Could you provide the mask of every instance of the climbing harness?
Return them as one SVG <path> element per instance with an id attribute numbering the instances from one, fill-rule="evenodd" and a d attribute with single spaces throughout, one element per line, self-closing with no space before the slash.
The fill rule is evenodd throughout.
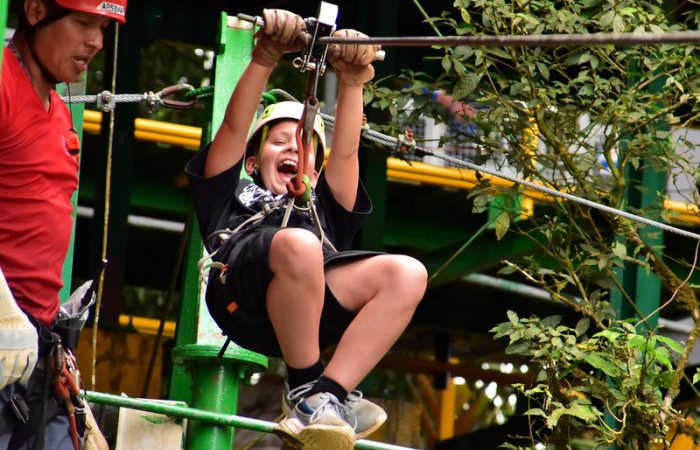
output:
<path id="1" fill-rule="evenodd" d="M 87 103 L 95 103 L 98 109 L 104 112 L 110 112 L 114 110 L 117 103 L 141 103 L 146 107 L 149 112 L 155 112 L 162 106 L 170 109 L 181 110 L 187 110 L 193 108 L 197 102 L 197 99 L 209 94 L 205 91 L 200 91 L 203 95 L 192 98 L 194 95 L 187 95 L 196 90 L 190 84 L 181 83 L 164 88 L 160 91 L 155 93 L 151 91 L 140 94 L 114 94 L 107 90 L 95 95 L 83 95 L 63 97 L 64 102 L 68 104 Z M 176 100 L 170 97 L 183 90 L 187 90 L 185 97 L 189 100 Z"/>

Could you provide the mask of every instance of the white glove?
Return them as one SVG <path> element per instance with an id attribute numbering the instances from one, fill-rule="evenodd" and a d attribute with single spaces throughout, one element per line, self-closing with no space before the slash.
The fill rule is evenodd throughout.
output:
<path id="1" fill-rule="evenodd" d="M 22 384 L 26 384 L 36 364 L 38 355 L 38 337 L 36 329 L 18 306 L 0 269 L 0 389 L 3 389 L 6 385 L 18 382 Z"/>

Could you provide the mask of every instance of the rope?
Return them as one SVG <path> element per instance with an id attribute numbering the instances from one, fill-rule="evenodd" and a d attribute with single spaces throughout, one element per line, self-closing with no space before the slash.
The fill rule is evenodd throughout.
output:
<path id="1" fill-rule="evenodd" d="M 109 120 L 109 131 L 107 155 L 105 181 L 105 188 L 102 243 L 101 256 L 102 261 L 106 261 L 108 238 L 110 200 L 111 194 L 111 174 L 113 154 L 113 145 L 115 118 L 114 113 L 112 108 Z M 96 363 L 97 335 L 103 294 L 105 270 L 100 272 L 96 298 L 95 315 L 93 326 L 92 343 L 91 376 L 91 389 L 95 390 L 96 380 Z M 112 92 L 116 91 L 116 77 L 118 58 L 119 23 L 115 24 L 113 52 L 113 65 L 111 85 Z"/>
<path id="2" fill-rule="evenodd" d="M 515 35 L 442 36 L 436 37 L 380 37 L 358 38 L 324 37 L 318 39 L 321 44 L 378 44 L 384 46 L 410 47 L 451 46 L 463 45 L 495 47 L 548 47 L 568 45 L 585 46 L 618 45 L 680 44 L 700 44 L 700 32 L 694 31 L 681 31 L 679 32 L 657 33 L 614 33 Z"/>

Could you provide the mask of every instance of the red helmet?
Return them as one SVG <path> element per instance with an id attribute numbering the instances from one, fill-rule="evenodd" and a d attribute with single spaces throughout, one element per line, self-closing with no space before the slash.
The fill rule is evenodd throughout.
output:
<path id="1" fill-rule="evenodd" d="M 121 23 L 126 23 L 125 17 L 127 4 L 127 0 L 110 0 L 106 1 L 102 0 L 54 0 L 58 5 L 65 8 L 84 12 L 108 17 L 116 20 Z"/>

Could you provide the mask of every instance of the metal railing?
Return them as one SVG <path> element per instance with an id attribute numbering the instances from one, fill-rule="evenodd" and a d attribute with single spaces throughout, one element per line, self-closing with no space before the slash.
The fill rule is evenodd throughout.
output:
<path id="1" fill-rule="evenodd" d="M 95 403 L 123 407 L 162 414 L 172 417 L 195 420 L 225 427 L 238 427 L 266 433 L 272 433 L 276 424 L 273 422 L 233 415 L 218 413 L 210 411 L 145 399 L 138 399 L 122 396 L 91 391 L 87 391 L 85 395 L 88 401 Z M 407 447 L 362 439 L 356 442 L 355 448 L 360 449 L 393 450 L 415 450 Z"/>

